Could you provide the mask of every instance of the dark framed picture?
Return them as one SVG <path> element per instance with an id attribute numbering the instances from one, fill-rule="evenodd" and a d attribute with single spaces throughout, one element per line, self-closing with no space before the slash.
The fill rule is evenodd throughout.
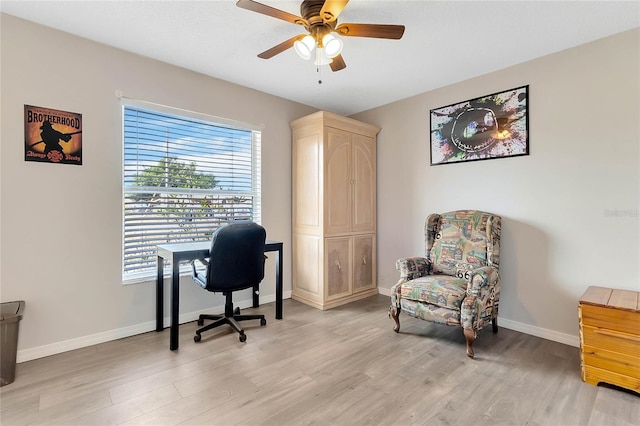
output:
<path id="1" fill-rule="evenodd" d="M 528 85 L 430 110 L 430 151 L 431 165 L 435 165 L 529 155 L 528 124 Z"/>

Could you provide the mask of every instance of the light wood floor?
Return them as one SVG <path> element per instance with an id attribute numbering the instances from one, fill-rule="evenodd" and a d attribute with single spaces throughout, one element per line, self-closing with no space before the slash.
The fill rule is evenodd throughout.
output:
<path id="1" fill-rule="evenodd" d="M 284 321 L 274 320 L 274 304 L 267 304 L 256 310 L 267 314 L 267 325 L 261 328 L 258 321 L 244 323 L 248 339 L 242 344 L 228 326 L 205 334 L 201 343 L 193 343 L 194 322 L 180 326 L 180 349 L 174 353 L 168 350 L 169 331 L 153 332 L 24 363 L 18 364 L 16 382 L 1 388 L 1 426 L 46 424 L 56 425 L 142 424 L 157 425 L 362 425 L 640 425 L 640 396 L 616 389 L 585 384 L 579 379 L 579 349 L 501 328 L 497 336 L 483 329 L 475 345 L 476 359 L 466 358 L 464 338 L 460 329 L 427 323 L 401 315 L 401 334 L 392 332 L 393 322 L 387 316 L 388 297 L 376 296 L 324 312 L 291 300 L 284 300 Z"/>

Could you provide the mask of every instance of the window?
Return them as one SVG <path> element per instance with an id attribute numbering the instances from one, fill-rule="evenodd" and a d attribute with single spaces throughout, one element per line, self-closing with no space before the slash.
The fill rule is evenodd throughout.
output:
<path id="1" fill-rule="evenodd" d="M 123 108 L 124 151 L 123 162 L 123 281 L 128 282 L 146 280 L 156 275 L 156 244 L 172 242 L 207 241 L 218 226 L 237 219 L 251 219 L 260 223 L 260 132 L 253 128 L 194 113 L 143 104 L 145 108 L 127 103 Z"/>

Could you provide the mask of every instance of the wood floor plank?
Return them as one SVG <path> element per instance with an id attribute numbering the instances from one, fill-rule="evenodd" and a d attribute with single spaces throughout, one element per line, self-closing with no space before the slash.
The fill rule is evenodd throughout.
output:
<path id="1" fill-rule="evenodd" d="M 465 355 L 465 339 L 460 328 L 429 323 L 401 314 L 401 333 L 392 332 L 394 323 L 386 314 L 390 298 L 378 295 L 323 312 L 289 299 L 284 301 L 284 320 L 274 320 L 274 302 L 253 310 L 267 315 L 266 327 L 250 321 L 244 325 L 248 340 L 240 344 L 236 333 L 225 327 L 204 334 L 201 343 L 193 342 L 196 322 L 180 325 L 180 350 L 168 351 L 169 331 L 152 332 L 19 364 L 15 382 L 0 389 L 0 423 L 4 426 L 39 425 L 346 425 L 609 425 L 640 426 L 640 396 L 609 387 L 589 385 L 581 381 L 579 349 L 502 328 L 494 335 L 489 328 L 481 331 L 474 345 L 476 356 L 473 360 Z"/>
<path id="2" fill-rule="evenodd" d="M 128 400 L 110 405 L 104 408 L 91 413 L 76 417 L 65 423 L 70 426 L 78 426 L 117 425 L 129 420 L 136 418 L 146 413 L 151 412 L 166 405 L 181 399 L 181 396 L 172 384 L 167 386 Z"/>
<path id="3" fill-rule="evenodd" d="M 186 398 L 182 398 L 157 409 L 118 424 L 124 426 L 141 425 L 160 426 L 179 425 L 198 415 L 211 409 L 213 402 L 212 395 L 205 393 L 199 393 Z M 213 397 L 218 396 L 214 394 Z"/>
<path id="4" fill-rule="evenodd" d="M 598 424 L 599 419 L 609 419 L 612 424 L 635 425 L 640 424 L 640 397 L 633 394 L 625 393 L 614 387 L 600 387 L 593 405 L 593 413 L 589 423 L 590 425 L 594 425 Z"/>

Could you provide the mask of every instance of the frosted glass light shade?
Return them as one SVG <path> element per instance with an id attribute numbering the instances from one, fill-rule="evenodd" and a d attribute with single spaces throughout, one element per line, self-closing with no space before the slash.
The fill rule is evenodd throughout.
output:
<path id="1" fill-rule="evenodd" d="M 341 53 L 343 47 L 343 43 L 341 39 L 332 33 L 328 33 L 323 38 L 323 43 L 326 56 L 330 58 L 334 58 Z"/>
<path id="2" fill-rule="evenodd" d="M 302 39 L 294 42 L 294 48 L 297 54 L 303 59 L 307 60 L 311 58 L 311 54 L 315 45 L 315 41 L 312 36 L 308 35 Z"/>

